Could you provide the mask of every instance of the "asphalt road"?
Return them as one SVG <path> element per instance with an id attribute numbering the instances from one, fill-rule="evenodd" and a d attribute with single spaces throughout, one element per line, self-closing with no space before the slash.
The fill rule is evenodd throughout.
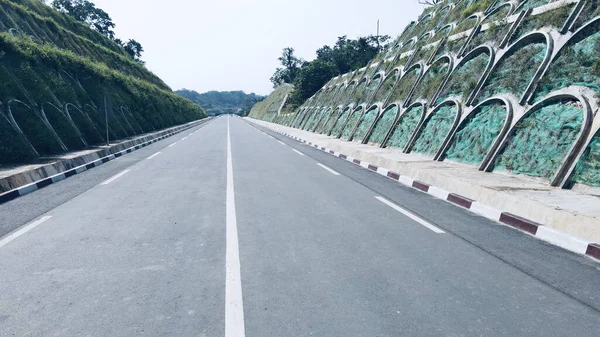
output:
<path id="1" fill-rule="evenodd" d="M 597 336 L 600 329 L 600 264 L 570 253 L 436 199 L 317 150 L 253 126 L 238 118 L 221 117 L 199 128 L 178 135 L 11 202 L 0 206 L 0 261 L 0 336 L 479 336 Z"/>

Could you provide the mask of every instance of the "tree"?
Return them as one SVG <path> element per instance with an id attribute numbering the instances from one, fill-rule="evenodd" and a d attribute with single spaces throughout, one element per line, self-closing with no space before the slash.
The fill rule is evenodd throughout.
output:
<path id="1" fill-rule="evenodd" d="M 283 49 L 282 55 L 278 59 L 283 67 L 284 68 L 277 68 L 274 74 L 270 79 L 274 86 L 276 87 L 284 83 L 292 83 L 296 77 L 298 71 L 305 61 L 300 58 L 297 58 L 294 54 L 294 49 L 289 47 Z"/>
<path id="2" fill-rule="evenodd" d="M 114 39 L 114 30 L 115 25 L 112 21 L 111 17 L 103 10 L 95 6 L 92 2 L 85 0 L 53 0 L 52 6 L 61 11 L 65 12 L 77 20 L 87 23 L 92 28 L 111 39 Z"/>
<path id="3" fill-rule="evenodd" d="M 141 59 L 141 55 L 144 50 L 141 44 L 135 40 L 134 39 L 130 39 L 127 43 L 123 45 L 123 46 L 126 51 L 132 58 L 138 62 L 143 63 Z"/>
<path id="4" fill-rule="evenodd" d="M 311 62 L 307 62 L 299 71 L 293 83 L 295 88 L 292 94 L 291 99 L 292 105 L 297 106 L 313 95 L 316 92 L 332 78 L 338 74 L 336 66 L 330 62 L 328 62 L 317 59 L 317 60 Z"/>

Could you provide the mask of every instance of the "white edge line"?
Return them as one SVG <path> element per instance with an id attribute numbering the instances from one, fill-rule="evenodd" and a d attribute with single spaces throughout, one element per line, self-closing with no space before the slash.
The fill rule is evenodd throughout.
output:
<path id="1" fill-rule="evenodd" d="M 278 142 L 282 145 L 287 145 L 283 142 L 278 140 Z"/>
<path id="2" fill-rule="evenodd" d="M 330 168 L 323 164 L 319 163 L 317 163 L 317 165 L 328 171 L 333 174 L 337 176 L 338 176 L 341 174 L 336 171 Z"/>
<path id="3" fill-rule="evenodd" d="M 152 159 L 162 153 L 160 151 L 146 158 L 147 159 L 149 160 Z"/>
<path id="4" fill-rule="evenodd" d="M 173 143 L 168 146 L 168 147 L 172 147 L 178 143 L 176 142 Z"/>
<path id="5" fill-rule="evenodd" d="M 295 149 L 292 149 L 292 150 L 301 156 L 303 156 L 305 155 L 301 152 Z"/>
<path id="6" fill-rule="evenodd" d="M 107 185 L 121 177 L 126 174 L 131 170 L 127 169 L 117 174 L 105 181 L 100 184 L 101 185 Z"/>
<path id="7" fill-rule="evenodd" d="M 13 233 L 1 239 L 0 240 L 0 248 L 6 245 L 12 241 L 33 229 L 51 218 L 53 217 L 51 216 L 45 216 L 25 226 Z"/>
<path id="8" fill-rule="evenodd" d="M 444 231 L 426 221 L 414 214 L 406 210 L 386 199 L 377 195 L 375 198 L 385 204 L 406 216 L 411 219 L 427 228 L 436 233 L 441 234 L 445 233 Z"/>

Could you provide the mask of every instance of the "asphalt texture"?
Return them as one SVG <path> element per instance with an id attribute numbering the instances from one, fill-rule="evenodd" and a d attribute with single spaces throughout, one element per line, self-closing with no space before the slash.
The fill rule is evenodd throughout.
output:
<path id="1" fill-rule="evenodd" d="M 590 259 L 572 254 L 508 227 L 503 226 L 303 144 L 252 125 L 239 118 L 220 117 L 196 129 L 185 132 L 0 206 L 0 270 L 0 336 L 228 336 L 225 318 L 226 245 L 227 123 L 230 127 L 245 330 L 245 336 L 599 336 L 600 328 L 600 265 Z M 382 197 L 445 232 L 439 234 L 375 198 Z M 46 221 L 15 237 L 37 219 L 50 216 Z"/>

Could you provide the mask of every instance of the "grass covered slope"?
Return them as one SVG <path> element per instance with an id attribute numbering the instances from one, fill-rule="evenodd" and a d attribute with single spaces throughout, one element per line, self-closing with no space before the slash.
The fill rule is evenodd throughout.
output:
<path id="1" fill-rule="evenodd" d="M 254 105 L 249 114 L 249 116 L 253 118 L 266 120 L 273 121 L 278 117 L 278 113 L 281 106 L 284 105 L 284 107 L 281 112 L 282 114 L 286 113 L 285 105 L 284 101 L 288 99 L 290 94 L 293 90 L 293 85 L 287 84 L 283 84 L 278 87 L 270 94 L 263 100 Z"/>
<path id="2" fill-rule="evenodd" d="M 600 5 L 594 0 L 525 0 L 505 1 L 483 0 L 446 0 L 425 8 L 417 20 L 409 24 L 398 38 L 362 69 L 333 78 L 295 112 L 297 121 L 330 120 L 342 111 L 362 111 L 360 127 L 342 134 L 342 139 L 358 140 L 377 146 L 392 146 L 404 152 L 415 152 L 439 161 L 448 160 L 470 165 L 482 171 L 501 172 L 525 176 L 535 180 L 566 188 L 576 185 L 584 185 L 582 190 L 598 191 L 600 187 L 600 167 L 598 147 L 600 136 Z M 294 122 L 293 127 L 305 127 L 305 122 Z"/>
<path id="3" fill-rule="evenodd" d="M 184 123 L 205 117 L 205 113 L 196 104 L 175 94 L 165 83 L 128 55 L 121 46 L 63 13 L 59 12 L 36 0 L 0 0 L 0 164 L 22 162 L 45 156 L 86 148 L 106 141 L 104 117 L 105 106 L 109 113 L 109 136 L 111 140 L 128 137 Z"/>

